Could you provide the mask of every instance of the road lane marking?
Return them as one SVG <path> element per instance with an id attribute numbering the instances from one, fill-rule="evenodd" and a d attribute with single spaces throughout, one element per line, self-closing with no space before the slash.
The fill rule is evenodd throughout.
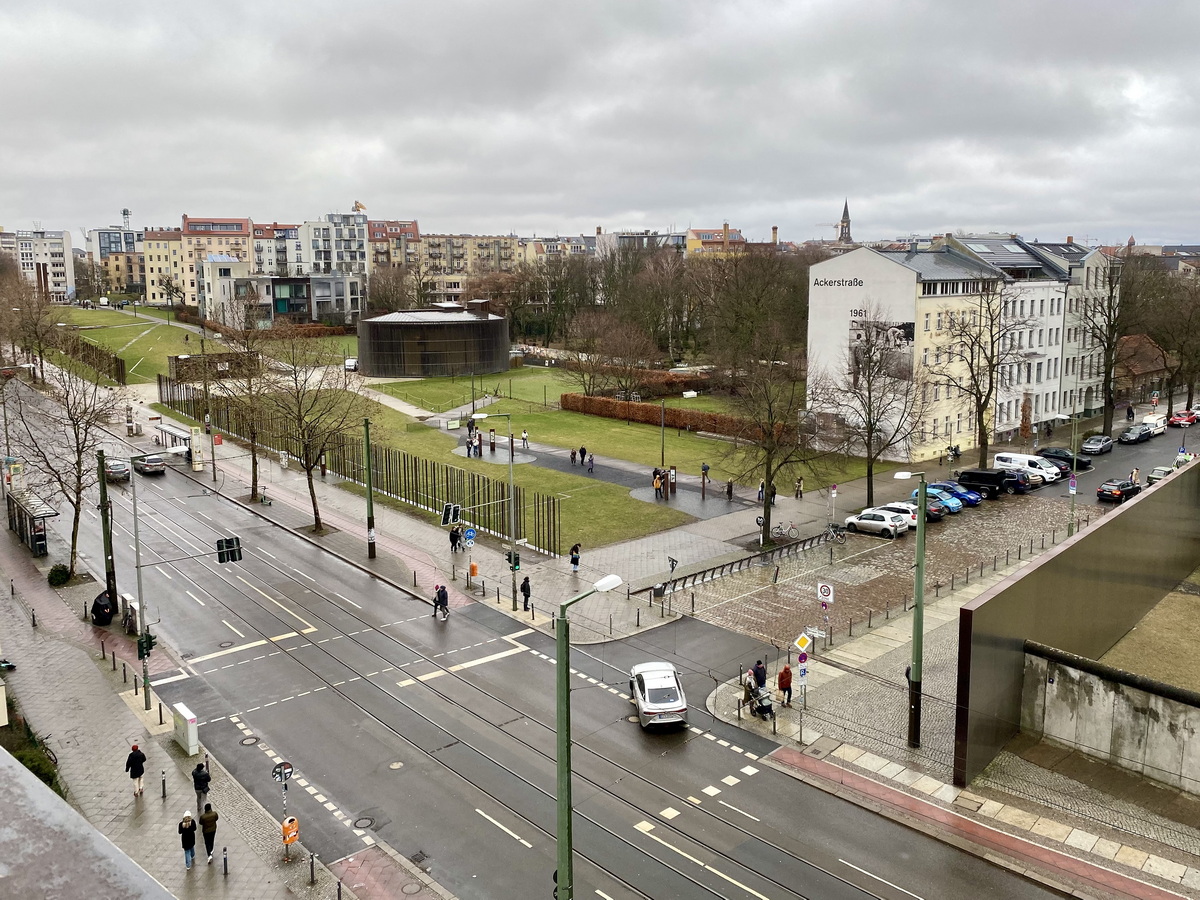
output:
<path id="1" fill-rule="evenodd" d="M 839 858 L 839 862 L 890 887 L 918 900 L 924 900 L 920 896 L 904 889 L 895 884 L 880 877 L 843 859 Z"/>
<path id="2" fill-rule="evenodd" d="M 222 620 L 223 624 L 224 624 L 231 630 L 241 638 L 246 636 L 230 623 L 226 620 Z M 193 664 L 198 660 L 193 659 Z M 210 657 L 204 657 L 205 660 Z"/>
<path id="3" fill-rule="evenodd" d="M 258 640 L 249 643 L 229 648 L 206 655 L 194 658 L 189 662 L 193 665 L 202 662 L 250 649 L 268 644 L 267 640 Z"/>
<path id="4" fill-rule="evenodd" d="M 710 785 L 701 790 L 702 792 L 711 797 L 715 797 L 717 794 L 721 793 L 721 789 Z"/>
<path id="5" fill-rule="evenodd" d="M 156 687 L 182 680 L 185 680 L 193 676 L 186 673 L 176 675 L 151 681 L 151 686 Z"/>
<path id="6" fill-rule="evenodd" d="M 289 609 L 273 597 L 263 591 L 239 575 L 238 580 L 242 581 L 246 586 L 257 592 L 265 598 L 277 606 L 283 611 L 294 618 L 305 626 L 303 633 L 308 633 L 318 630 L 312 625 L 300 616 Z"/>
<path id="7" fill-rule="evenodd" d="M 288 567 L 290 568 L 299 575 L 311 581 L 315 582 L 315 578 L 300 570 L 293 567 Z"/>
<path id="8" fill-rule="evenodd" d="M 256 547 L 255 550 L 259 553 L 268 557 L 272 559 L 277 559 L 274 555 L 260 547 Z"/>
<path id="9" fill-rule="evenodd" d="M 169 580 L 173 580 L 173 578 L 158 565 L 155 565 L 154 568 L 161 574 Z"/>
<path id="10" fill-rule="evenodd" d="M 604 900 L 614 900 L 611 896 L 596 888 L 595 893 Z"/>
<path id="11" fill-rule="evenodd" d="M 333 592 L 334 594 L 357 608 L 361 609 L 362 607 L 358 604 L 341 594 L 337 592 Z"/>
<path id="12" fill-rule="evenodd" d="M 762 821 L 760 819 L 730 804 L 723 800 L 718 800 L 719 804 L 723 805 L 732 810 L 756 822 Z"/>
<path id="13" fill-rule="evenodd" d="M 653 823 L 643 821 L 634 827 L 648 837 L 683 857 L 760 900 L 769 900 L 769 898 L 717 869 L 705 863 L 681 849 L 651 833 L 655 827 Z"/>
<path id="14" fill-rule="evenodd" d="M 202 600 L 195 595 L 189 590 L 185 590 L 186 594 L 202 606 L 206 605 Z"/>
<path id="15" fill-rule="evenodd" d="M 476 807 L 476 812 L 491 823 L 527 848 L 532 849 L 532 844 L 522 838 L 516 833 L 508 828 L 491 816 Z"/>

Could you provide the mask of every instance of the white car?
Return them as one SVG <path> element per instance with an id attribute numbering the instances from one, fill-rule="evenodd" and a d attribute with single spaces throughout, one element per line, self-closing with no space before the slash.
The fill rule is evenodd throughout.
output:
<path id="1" fill-rule="evenodd" d="M 645 729 L 652 725 L 674 725 L 687 726 L 687 703 L 676 669 L 670 662 L 649 662 L 636 665 L 630 671 L 630 694 L 636 706 L 641 727 Z"/>
<path id="2" fill-rule="evenodd" d="M 893 513 L 901 516 L 907 522 L 910 529 L 915 530 L 917 525 L 917 504 L 905 502 L 896 502 L 871 508 L 871 511 Z"/>
<path id="3" fill-rule="evenodd" d="M 875 509 L 867 509 L 856 515 L 848 516 L 845 521 L 846 528 L 852 532 L 869 532 L 892 538 L 909 531 L 909 523 L 902 515 L 891 512 L 885 512 Z"/>
<path id="4" fill-rule="evenodd" d="M 357 357 L 348 357 L 344 359 L 344 370 L 350 372 L 357 372 L 359 369 L 359 362 Z"/>

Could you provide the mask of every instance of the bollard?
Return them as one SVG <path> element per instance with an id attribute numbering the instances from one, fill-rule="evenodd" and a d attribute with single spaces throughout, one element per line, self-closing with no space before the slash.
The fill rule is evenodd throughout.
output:
<path id="1" fill-rule="evenodd" d="M 316 884 L 315 864 L 317 855 L 315 852 L 310 855 L 310 884 Z"/>
<path id="2" fill-rule="evenodd" d="M 158 703 L 159 722 L 160 726 L 164 724 L 163 711 L 163 706 L 161 702 Z"/>
<path id="3" fill-rule="evenodd" d="M 780 573 L 780 566 L 776 565 L 772 579 L 772 583 L 774 584 L 778 582 L 778 578 Z"/>
<path id="4" fill-rule="evenodd" d="M 1054 544 L 1056 539 L 1056 530 L 1055 528 L 1052 532 L 1051 539 L 1051 543 Z M 1043 542 L 1044 540 L 1044 535 L 1043 537 Z"/>
<path id="5" fill-rule="evenodd" d="M 134 681 L 135 697 L 139 695 L 139 678 L 135 673 Z"/>
<path id="6" fill-rule="evenodd" d="M 123 660 L 121 665 L 122 673 L 122 678 L 123 684 L 127 684 L 127 669 L 126 664 Z M 115 664 L 115 653 L 114 655 L 114 666 Z"/>
<path id="7" fill-rule="evenodd" d="M 535 609 L 533 605 L 531 603 L 530 609 L 530 613 L 531 621 L 535 621 Z"/>
<path id="8" fill-rule="evenodd" d="M 630 587 L 627 583 L 627 602 L 630 598 Z"/>
<path id="9" fill-rule="evenodd" d="M 693 616 L 695 612 L 695 594 L 692 590 L 691 597 L 691 609 Z"/>
<path id="10" fill-rule="evenodd" d="M 337 900 L 342 900 L 342 882 L 339 880 L 337 884 Z"/>
<path id="11" fill-rule="evenodd" d="M 456 564 L 452 562 L 452 579 L 450 580 L 457 580 L 456 571 Z"/>
<path id="12" fill-rule="evenodd" d="M 1010 551 L 1006 549 L 1006 568 L 1010 563 Z"/>
<path id="13" fill-rule="evenodd" d="M 1018 559 L 1021 560 L 1022 556 L 1023 544 L 1018 546 Z"/>
<path id="14" fill-rule="evenodd" d="M 640 628 L 640 607 L 637 607 L 635 611 L 635 627 Z"/>
<path id="15" fill-rule="evenodd" d="M 1029 551 L 1032 556 L 1033 550 L 1033 540 L 1031 537 L 1030 542 L 1030 546 Z"/>
<path id="16" fill-rule="evenodd" d="M 980 577 L 983 577 L 984 571 L 984 562 L 980 562 Z"/>
<path id="17" fill-rule="evenodd" d="M 956 575 L 952 574 L 950 586 L 950 590 L 953 592 L 955 588 L 955 576 Z"/>
<path id="18" fill-rule="evenodd" d="M 1045 550 L 1045 537 L 1044 532 L 1041 537 L 1041 549 Z"/>
<path id="19" fill-rule="evenodd" d="M 997 568 L 998 557 L 998 553 L 997 555 L 994 555 L 993 567 L 993 571 L 995 572 Z"/>
<path id="20" fill-rule="evenodd" d="M 36 611 L 31 609 L 31 627 L 37 628 Z"/>
<path id="21" fill-rule="evenodd" d="M 112 653 L 112 671 L 116 672 L 116 656 L 115 649 Z"/>
<path id="22" fill-rule="evenodd" d="M 107 655 L 105 648 L 105 642 L 103 638 L 101 641 L 102 658 L 106 657 Z"/>
<path id="23" fill-rule="evenodd" d="M 85 600 L 83 604 L 82 615 L 82 619 L 86 622 L 88 618 L 88 606 Z"/>
<path id="24" fill-rule="evenodd" d="M 890 600 L 885 600 L 885 621 L 890 620 Z"/>
<path id="25" fill-rule="evenodd" d="M 499 587 L 497 587 L 496 592 L 496 602 L 499 604 L 501 600 L 500 595 L 500 591 Z"/>
<path id="26" fill-rule="evenodd" d="M 227 847 L 222 847 L 222 857 L 223 873 L 226 877 L 229 873 L 228 862 L 228 852 Z M 339 885 L 339 894 L 340 892 L 340 883 Z"/>
<path id="27" fill-rule="evenodd" d="M 852 616 L 849 618 L 848 637 L 853 637 L 853 620 Z"/>
<path id="28" fill-rule="evenodd" d="M 965 573 L 965 583 L 969 584 L 969 579 L 970 569 L 967 569 Z"/>
<path id="29" fill-rule="evenodd" d="M 167 795 L 166 792 L 166 774 L 164 768 L 161 772 L 161 786 L 162 798 L 165 799 Z"/>
<path id="30" fill-rule="evenodd" d="M 610 613 L 609 620 L 609 633 L 611 637 L 613 630 L 613 618 Z"/>
<path id="31" fill-rule="evenodd" d="M 414 587 L 417 587 L 417 574 L 415 570 L 414 569 L 413 575 L 413 579 Z"/>
<path id="32" fill-rule="evenodd" d="M 871 629 L 872 625 L 872 611 L 869 607 L 868 612 L 868 629 Z"/>
<path id="33" fill-rule="evenodd" d="M 935 582 L 935 599 L 940 597 L 940 586 L 941 586 L 940 582 Z"/>

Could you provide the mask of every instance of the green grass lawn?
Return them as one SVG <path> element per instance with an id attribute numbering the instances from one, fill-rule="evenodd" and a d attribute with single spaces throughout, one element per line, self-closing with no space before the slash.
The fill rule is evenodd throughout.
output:
<path id="1" fill-rule="evenodd" d="M 168 356 L 201 352 L 198 337 L 186 330 L 169 325 L 155 317 L 147 318 L 134 318 L 121 312 L 109 310 L 73 310 L 66 310 L 65 321 L 80 327 L 80 337 L 103 347 L 125 360 L 127 368 L 127 380 L 130 384 L 154 382 L 158 374 L 168 374 Z M 223 344 L 210 340 L 205 342 L 207 348 L 219 353 L 225 349 Z"/>
<path id="2" fill-rule="evenodd" d="M 545 402 L 556 406 L 561 393 L 573 390 L 570 382 L 559 369 L 538 367 L 519 367 L 503 373 L 488 375 L 417 379 L 371 385 L 376 389 L 434 413 L 439 413 L 471 402 L 473 381 L 476 397 L 488 394 L 512 397 L 541 406 Z"/>
<path id="3" fill-rule="evenodd" d="M 705 412 L 724 414 L 735 414 L 734 406 L 728 397 L 720 395 L 708 394 L 703 394 L 693 398 L 685 398 L 678 395 L 671 397 L 665 398 L 666 406 L 670 407 L 695 410 Z"/>

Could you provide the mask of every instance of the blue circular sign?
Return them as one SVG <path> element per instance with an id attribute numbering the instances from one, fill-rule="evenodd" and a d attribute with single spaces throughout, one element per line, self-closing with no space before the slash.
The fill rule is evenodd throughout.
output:
<path id="1" fill-rule="evenodd" d="M 468 540 L 473 540 L 477 535 L 476 529 L 472 528 L 467 528 L 464 532 L 464 537 Z"/>

